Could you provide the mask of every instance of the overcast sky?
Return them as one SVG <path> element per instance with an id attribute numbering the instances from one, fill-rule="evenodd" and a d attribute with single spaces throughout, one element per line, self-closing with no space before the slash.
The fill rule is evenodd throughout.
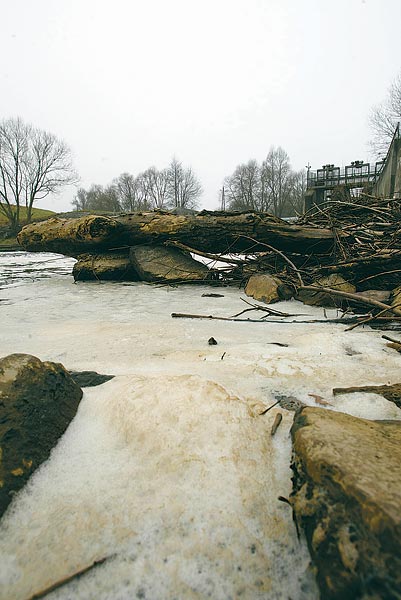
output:
<path id="1" fill-rule="evenodd" d="M 344 164 L 368 157 L 368 116 L 371 106 L 381 101 L 393 79 L 401 70 L 401 0 L 14 0 L 0 0 L 0 118 L 17 116 L 62 138 L 70 145 L 83 188 L 93 183 L 106 184 L 125 170 L 135 175 L 152 165 L 163 169 L 174 156 L 193 169 L 205 187 L 201 203 L 206 208 L 218 208 L 218 196 L 224 177 L 232 173 L 236 165 L 252 158 L 262 161 L 272 145 L 280 145 L 288 152 L 293 168 L 299 170 L 309 162 L 315 169 L 326 163 Z M 70 188 L 59 196 L 41 201 L 37 206 L 57 211 L 70 210 L 74 189 Z"/>

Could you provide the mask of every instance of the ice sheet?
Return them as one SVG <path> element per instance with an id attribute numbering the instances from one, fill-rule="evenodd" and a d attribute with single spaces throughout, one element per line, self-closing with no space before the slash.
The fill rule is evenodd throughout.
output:
<path id="1" fill-rule="evenodd" d="M 0 598 L 23 599 L 102 557 L 111 556 L 104 564 L 57 591 L 48 598 L 148 599 L 197 598 L 317 598 L 305 545 L 297 539 L 289 507 L 276 499 L 290 494 L 290 439 L 291 413 L 280 408 L 285 420 L 272 440 L 270 430 L 277 408 L 260 417 L 259 412 L 274 402 L 277 394 L 291 396 L 315 406 L 314 393 L 332 404 L 328 408 L 372 419 L 400 418 L 401 410 L 378 395 L 360 394 L 332 397 L 331 388 L 353 385 L 394 383 L 399 380 L 399 354 L 385 347 L 380 334 L 367 328 L 345 333 L 343 325 L 287 323 L 242 323 L 226 321 L 171 319 L 172 311 L 230 316 L 245 308 L 242 291 L 230 288 L 216 290 L 203 286 L 157 287 L 144 284 L 73 283 L 71 278 L 59 276 L 2 289 L 0 355 L 25 352 L 64 364 L 69 369 L 113 374 L 117 377 L 101 386 L 86 390 L 77 415 L 47 461 L 11 505 L 0 526 Z M 322 318 L 324 311 L 291 301 L 274 306 L 281 310 Z M 202 298 L 202 293 L 217 291 L 224 294 L 224 298 Z M 208 346 L 211 335 L 219 344 Z M 289 344 L 282 348 L 269 342 Z"/>

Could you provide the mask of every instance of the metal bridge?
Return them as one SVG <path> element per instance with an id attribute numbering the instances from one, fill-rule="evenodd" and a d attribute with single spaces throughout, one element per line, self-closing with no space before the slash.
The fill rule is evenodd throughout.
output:
<path id="1" fill-rule="evenodd" d="M 386 157 L 382 160 L 374 163 L 370 163 L 358 160 L 350 163 L 351 164 L 341 168 L 331 164 L 323 165 L 322 168 L 312 171 L 308 165 L 307 170 L 307 189 L 305 197 L 305 206 L 306 210 L 314 204 L 318 204 L 330 197 L 333 189 L 339 186 L 345 186 L 350 190 L 356 190 L 368 187 L 373 188 L 380 180 L 392 159 L 392 155 L 395 148 L 399 147 L 400 137 L 400 124 L 398 123 L 395 131 Z"/>

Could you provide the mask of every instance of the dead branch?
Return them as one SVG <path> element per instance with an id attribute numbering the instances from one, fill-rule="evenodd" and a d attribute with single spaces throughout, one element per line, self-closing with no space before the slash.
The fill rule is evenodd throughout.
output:
<path id="1" fill-rule="evenodd" d="M 267 248 L 280 256 L 289 264 L 296 274 L 298 278 L 301 285 L 301 286 L 305 284 L 304 283 L 302 279 L 302 277 L 299 270 L 295 265 L 284 253 L 270 245 L 265 243 L 260 244 L 258 241 L 253 238 L 249 236 L 242 235 L 241 237 L 248 239 L 251 241 L 261 245 L 262 246 Z"/>
<path id="2" fill-rule="evenodd" d="M 372 306 L 376 308 L 380 308 L 382 311 L 391 313 L 394 312 L 394 307 L 385 304 L 379 301 L 373 299 L 367 298 L 357 294 L 346 292 L 327 287 L 315 285 L 304 285 L 299 287 L 300 290 L 305 289 L 303 290 L 313 291 L 317 293 L 322 292 L 343 298 L 356 303 L 368 306 Z"/>
<path id="3" fill-rule="evenodd" d="M 112 557 L 113 556 L 108 556 L 93 562 L 93 563 L 88 566 L 62 579 L 48 587 L 30 596 L 28 600 L 37 600 L 44 597 L 52 592 L 57 589 L 67 584 L 73 580 L 80 577 L 87 572 L 92 569 L 99 566 Z"/>
<path id="4" fill-rule="evenodd" d="M 268 306 L 264 306 L 252 303 L 247 300 L 243 298 L 239 298 L 244 302 L 252 308 L 245 309 L 239 313 L 235 314 L 232 318 L 238 317 L 246 312 L 255 310 L 259 310 L 267 314 L 260 318 L 265 318 L 268 316 L 293 317 L 291 316 L 305 316 L 302 315 L 287 313 L 272 309 Z"/>
<path id="5" fill-rule="evenodd" d="M 277 413 L 271 429 L 271 436 L 273 437 L 275 434 L 282 421 L 282 417 L 283 418 L 281 413 Z"/>

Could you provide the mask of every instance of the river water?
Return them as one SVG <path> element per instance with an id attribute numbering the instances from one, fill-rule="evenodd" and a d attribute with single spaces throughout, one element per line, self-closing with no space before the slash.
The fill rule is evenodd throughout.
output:
<path id="1" fill-rule="evenodd" d="M 108 558 L 103 564 L 50 594 L 49 598 L 124 600 L 135 598 L 161 599 L 317 599 L 318 595 L 304 540 L 298 540 L 289 507 L 276 499 L 291 492 L 291 412 L 276 407 L 261 417 L 260 413 L 282 394 L 315 406 L 314 393 L 332 403 L 328 408 L 368 418 L 401 418 L 401 410 L 379 396 L 359 394 L 332 398 L 331 389 L 337 386 L 392 383 L 399 380 L 399 354 L 385 347 L 379 333 L 366 328 L 345 333 L 343 325 L 292 322 L 324 317 L 322 310 L 292 301 L 280 303 L 274 308 L 301 315 L 278 323 L 174 319 L 171 312 L 229 317 L 246 308 L 241 289 L 198 286 L 163 287 L 139 283 L 74 283 L 71 273 L 74 260 L 50 254 L 0 253 L 0 356 L 20 351 L 60 363 L 70 370 L 92 370 L 116 376 L 101 386 L 85 389 L 78 413 L 48 459 L 15 498 L 0 523 L 0 599 L 23 600 L 100 559 Z M 283 422 L 273 439 L 269 432 L 277 412 L 283 413 Z M 201 296 L 218 290 L 220 298 Z M 212 335 L 218 345 L 207 344 Z M 245 313 L 257 320 L 259 314 Z"/>

